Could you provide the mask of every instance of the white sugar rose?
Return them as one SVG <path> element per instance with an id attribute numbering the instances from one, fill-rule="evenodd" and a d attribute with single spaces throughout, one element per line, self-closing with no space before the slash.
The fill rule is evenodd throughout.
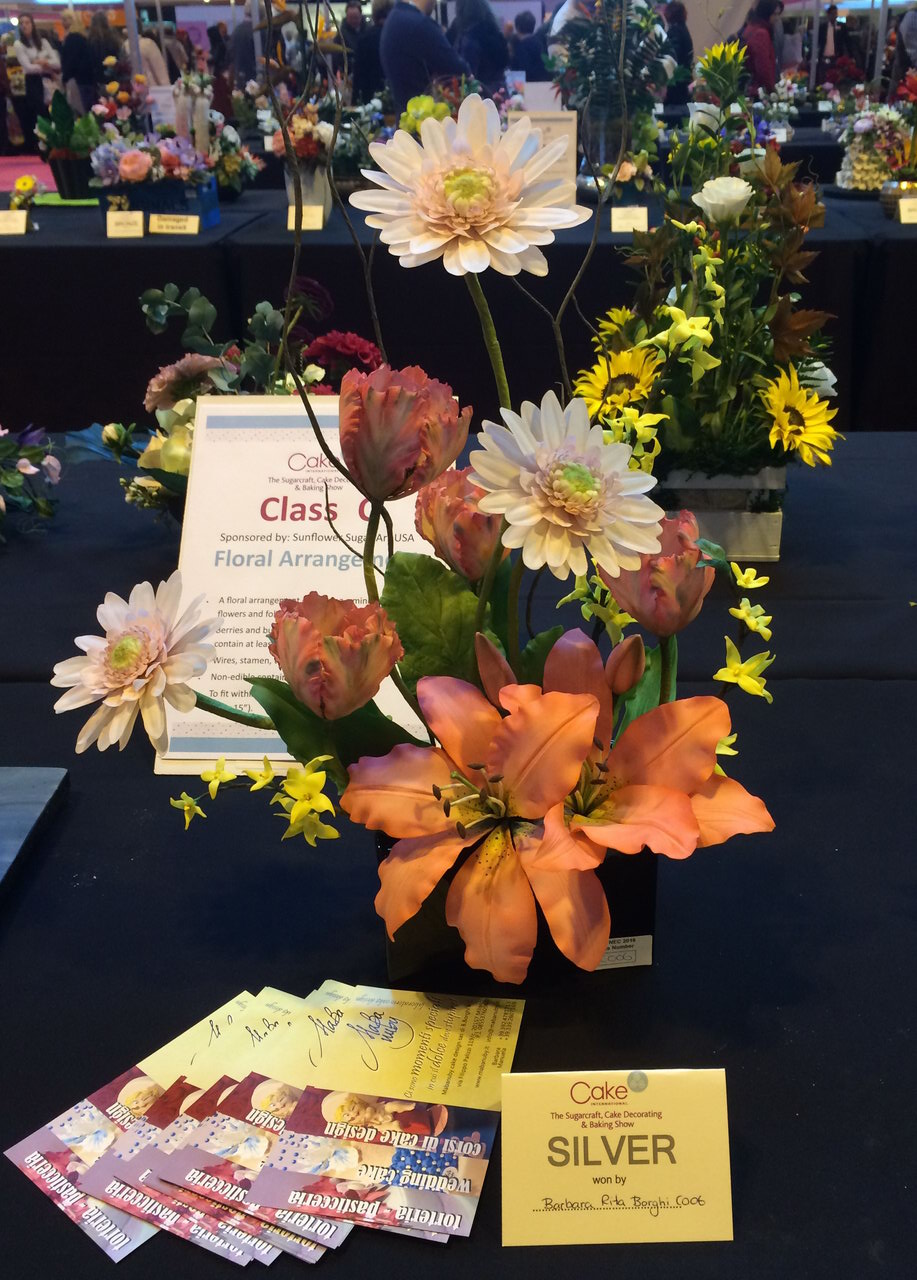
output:
<path id="1" fill-rule="evenodd" d="M 707 218 L 716 223 L 722 223 L 739 217 L 744 210 L 753 193 L 753 187 L 743 179 L 732 177 L 720 177 L 707 181 L 700 192 L 692 195 L 692 201 L 700 208 Z"/>

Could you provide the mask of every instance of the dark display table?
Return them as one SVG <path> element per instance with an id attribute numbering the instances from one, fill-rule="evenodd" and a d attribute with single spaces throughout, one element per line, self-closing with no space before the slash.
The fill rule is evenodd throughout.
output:
<path id="1" fill-rule="evenodd" d="M 344 1280 L 369 1274 L 529 1277 L 568 1274 L 600 1278 L 621 1267 L 654 1279 L 742 1280 L 909 1274 L 911 1260 L 913 1020 L 909 1001 L 915 975 L 912 727 L 917 717 L 917 564 L 912 487 L 917 439 L 878 434 L 839 446 L 834 472 L 795 474 L 783 558 L 761 596 L 773 608 L 777 662 L 768 674 L 775 701 L 732 697 L 740 754 L 729 770 L 768 801 L 778 825 L 774 836 L 738 839 L 675 864 L 662 858 L 654 967 L 583 976 L 530 995 L 514 1067 L 519 1070 L 725 1066 L 729 1100 L 736 1243 L 544 1250 L 500 1250 L 500 1159 L 489 1172 L 472 1238 L 441 1247 L 358 1231 L 321 1267 Z M 53 717 L 49 664 L 72 653 L 72 635 L 95 630 L 94 610 L 105 591 L 169 573 L 178 550 L 174 531 L 125 506 L 105 465 L 91 464 L 68 475 L 58 523 L 43 536 L 14 536 L 0 555 L 0 765 L 65 765 L 72 773 L 65 809 L 0 899 L 1 1026 L 0 1141 L 5 1148 L 235 993 L 270 983 L 303 993 L 323 979 L 385 983 L 381 924 L 374 916 L 375 860 L 370 841 L 350 831 L 332 847 L 281 842 L 259 798 L 236 792 L 219 798 L 187 835 L 167 799 L 188 782 L 151 776 L 151 750 L 139 730 L 123 755 L 72 754 L 82 712 Z M 8 1225 L 3 1274 L 14 1280 L 108 1276 L 111 1262 L 6 1161 L 1 1161 L 0 1189 Z M 122 1264 L 137 1280 L 227 1275 L 227 1264 L 162 1235 Z M 687 674 L 699 678 L 720 657 L 685 645 Z M 700 618 L 712 637 L 725 631 L 721 602 L 711 597 Z M 283 1257 L 274 1274 L 292 1278 L 299 1264 Z M 682 693 L 707 692 L 710 684 L 682 684 Z"/>
<path id="2" fill-rule="evenodd" d="M 158 367 L 182 355 L 176 331 L 157 338 L 148 333 L 136 300 L 143 290 L 172 280 L 183 288 L 196 284 L 219 308 L 221 337 L 242 332 L 255 304 L 266 298 L 279 303 L 289 272 L 292 240 L 281 193 L 255 190 L 224 209 L 221 226 L 198 237 L 148 237 L 141 241 L 105 242 L 97 210 L 43 210 L 37 235 L 0 240 L 0 270 L 8 300 L 4 329 L 4 377 L 0 393 L 0 422 L 15 430 L 31 422 L 56 430 L 78 428 L 97 421 L 146 419 L 141 405 L 146 382 Z M 912 394 L 904 372 L 910 361 L 909 287 L 917 262 L 917 229 L 888 222 L 875 201 L 859 202 L 829 198 L 826 226 L 811 233 L 811 246 L 821 254 L 810 269 L 804 305 L 832 312 L 833 366 L 839 378 L 839 429 L 905 429 L 913 423 Z M 493 416 L 496 408 L 490 372 L 466 287 L 434 264 L 407 272 L 382 249 L 376 255 L 374 277 L 391 360 L 397 364 L 418 363 L 447 382 L 482 416 Z M 539 397 L 558 375 L 549 323 L 511 281 L 490 271 L 484 280 L 505 348 L 513 398 Z M 300 270 L 321 280 L 336 297 L 332 325 L 371 336 L 361 269 L 342 219 L 336 212 L 325 230 L 305 237 Z M 596 255 L 577 296 L 587 319 L 632 297 L 634 277 L 619 251 L 630 237 L 611 235 L 605 222 Z M 581 262 L 590 233 L 589 225 L 561 234 L 549 251 L 550 275 L 523 283 L 543 302 L 556 305 Z M 571 369 L 590 360 L 590 333 L 571 306 L 565 324 Z M 358 213 L 359 238 L 367 247 L 371 240 Z"/>

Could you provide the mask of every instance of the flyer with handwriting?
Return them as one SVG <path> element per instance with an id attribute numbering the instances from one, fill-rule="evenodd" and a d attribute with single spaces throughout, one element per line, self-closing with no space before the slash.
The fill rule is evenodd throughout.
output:
<path id="1" fill-rule="evenodd" d="M 244 1074 L 244 1062 L 268 1036 L 279 1034 L 286 1026 L 294 1007 L 304 1003 L 300 998 L 273 991 L 270 999 L 240 1000 L 220 1017 L 208 1019 L 207 1042 L 203 1048 L 199 1037 L 183 1037 L 145 1060 L 144 1070 L 160 1077 L 185 1053 L 193 1080 L 182 1074 L 139 1116 L 82 1176 L 82 1187 L 113 1208 L 121 1209 L 187 1239 L 194 1223 L 226 1239 L 260 1261 L 272 1261 L 278 1255 L 272 1246 L 243 1231 L 241 1222 L 224 1225 L 212 1204 L 176 1200 L 171 1187 L 155 1184 L 149 1159 L 143 1157 L 160 1139 L 166 1148 L 195 1123 L 188 1112 L 224 1064 Z M 235 1084 L 235 1077 L 219 1077 L 224 1090 Z"/>
<path id="2" fill-rule="evenodd" d="M 725 1072 L 721 1070 L 638 1070 L 576 1073 L 506 1075 L 503 1082 L 503 1244 L 516 1246 L 554 1244 L 732 1240 L 733 1236 Z"/>
<path id="3" fill-rule="evenodd" d="M 196 1054 L 247 1008 L 252 998 L 248 993 L 241 993 L 176 1038 L 156 1054 L 133 1067 L 92 1096 L 83 1100 L 5 1152 L 6 1156 L 111 1257 L 118 1261 L 153 1236 L 158 1227 L 126 1210 L 111 1207 L 83 1190 L 80 1181 L 87 1171 L 157 1099 L 166 1088 L 152 1072 L 157 1064 L 165 1070 L 168 1084 L 174 1081 Z M 236 1257 L 223 1242 L 215 1243 L 198 1223 L 189 1237 L 201 1246 Z"/>
<path id="4" fill-rule="evenodd" d="M 208 614 L 224 619 L 215 641 L 215 653 L 199 685 L 200 691 L 249 712 L 262 710 L 249 694 L 245 677 L 280 675 L 264 641 L 281 598 L 301 598 L 307 590 L 366 603 L 361 555 L 367 520 L 367 503 L 328 461 L 317 444 L 299 397 L 198 397 L 179 565 L 187 599 L 205 594 Z M 169 707 L 169 750 L 156 764 L 160 771 L 194 771 L 189 762 L 216 758 L 290 761 L 278 734 L 249 728 L 197 711 L 182 714 Z M 396 549 L 430 555 L 431 547 L 416 533 L 412 499 L 391 505 Z M 338 397 L 315 397 L 313 406 L 331 449 L 338 454 Z M 407 722 L 404 701 L 388 679 L 375 699 L 381 709 L 417 732 L 421 726 Z M 382 571 L 388 559 L 385 538 L 378 539 L 375 558 Z M 329 524 L 327 513 L 353 550 L 343 546 Z"/>
<path id="5" fill-rule="evenodd" d="M 312 1003 L 295 1013 L 289 1035 L 269 1046 L 259 1062 L 259 1070 L 302 1089 L 308 1085 L 404 1099 L 413 1102 L 443 1102 L 479 1110 L 500 1111 L 502 1074 L 512 1066 L 524 1005 L 522 1000 L 470 998 L 366 987 L 353 987 L 329 982 L 322 985 Z"/>

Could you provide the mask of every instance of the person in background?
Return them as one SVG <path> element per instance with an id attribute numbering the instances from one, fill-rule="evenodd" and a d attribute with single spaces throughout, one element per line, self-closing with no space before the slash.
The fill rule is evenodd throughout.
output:
<path id="1" fill-rule="evenodd" d="M 145 28 L 139 36 L 138 41 L 141 59 L 141 65 L 140 70 L 146 77 L 148 85 L 162 87 L 170 84 L 166 61 L 160 48 L 150 28 Z M 129 46 L 125 48 L 125 60 L 130 61 L 131 57 Z"/>
<path id="2" fill-rule="evenodd" d="M 428 91 L 437 77 L 471 75 L 469 66 L 450 44 L 441 28 L 429 16 L 433 8 L 433 0 L 397 0 L 384 24 L 380 44 L 380 55 L 386 82 L 391 90 L 397 111 L 404 111 L 409 99 Z"/>
<path id="3" fill-rule="evenodd" d="M 749 91 L 754 94 L 759 88 L 772 93 L 776 82 L 776 60 L 771 30 L 771 23 L 781 0 L 758 0 L 750 12 L 741 34 L 746 47 L 746 69 L 750 75 Z"/>
<path id="4" fill-rule="evenodd" d="M 93 13 L 88 39 L 93 59 L 94 79 L 97 84 L 104 84 L 112 78 L 103 66 L 104 58 L 112 56 L 119 59 L 121 51 L 121 43 L 110 27 L 107 15 L 103 10 Z"/>
<path id="5" fill-rule="evenodd" d="M 509 56 L 508 45 L 487 0 L 456 0 L 456 16 L 449 30 L 449 38 L 459 56 L 468 64 L 474 77 L 480 81 L 485 95 L 490 96 L 504 85 Z"/>
<path id="6" fill-rule="evenodd" d="M 164 46 L 163 51 L 166 58 L 169 78 L 172 83 L 179 79 L 180 75 L 188 69 L 190 64 L 186 49 L 175 27 L 170 24 L 165 28 Z"/>
<path id="7" fill-rule="evenodd" d="M 35 134 L 36 120 L 44 113 L 46 99 L 50 100 L 54 83 L 60 70 L 60 59 L 47 40 L 38 33 L 31 14 L 20 14 L 17 38 L 13 46 L 13 53 L 24 72 L 26 89 L 25 96 L 17 100 L 16 108 L 24 138 L 24 152 L 35 155 L 38 151 L 38 140 Z"/>
<path id="8" fill-rule="evenodd" d="M 365 104 L 383 92 L 385 81 L 380 54 L 380 45 L 384 24 L 392 8 L 393 0 L 372 0 L 372 24 L 365 29 L 357 46 L 356 63 L 353 80 L 353 97 L 355 102 Z"/>
<path id="9" fill-rule="evenodd" d="M 225 22 L 220 22 L 207 28 L 207 33 L 210 46 L 210 55 L 213 74 L 220 77 L 228 68 L 230 62 L 228 39 L 228 31 Z"/>
<path id="10" fill-rule="evenodd" d="M 534 14 L 528 9 L 517 14 L 514 21 L 515 37 L 511 53 L 512 70 L 523 71 L 526 77 L 526 82 L 543 82 L 553 78 L 545 65 L 547 54 L 546 30 L 544 25 L 536 30 L 536 20 Z"/>
<path id="11" fill-rule="evenodd" d="M 779 79 L 782 69 L 784 52 L 785 32 L 783 15 L 785 6 L 783 0 L 778 0 L 778 4 L 771 22 L 771 34 L 775 52 L 775 59 L 776 73 Z"/>
<path id="12" fill-rule="evenodd" d="M 792 71 L 803 62 L 803 35 L 798 20 L 794 19 L 784 20 L 784 35 L 782 59 L 778 67 L 778 72 L 787 73 Z"/>
<path id="13" fill-rule="evenodd" d="M 234 72 L 235 86 L 242 89 L 247 82 L 256 78 L 256 65 L 250 3 L 246 2 L 244 9 L 244 18 L 234 29 L 230 38 L 230 54 Z"/>
<path id="14" fill-rule="evenodd" d="M 835 63 L 836 58 L 847 54 L 847 42 L 845 29 L 838 25 L 838 9 L 836 4 L 830 4 L 825 12 L 826 21 L 820 25 L 818 36 L 819 58 L 819 82 L 823 71 Z"/>
<path id="15" fill-rule="evenodd" d="M 894 50 L 891 61 L 889 79 L 888 102 L 895 103 L 899 83 L 904 80 L 909 70 L 917 66 L 917 8 L 912 7 L 896 20 Z"/>
<path id="16" fill-rule="evenodd" d="M 358 47 L 361 38 L 369 28 L 364 19 L 360 0 L 347 0 L 345 11 L 344 21 L 340 26 L 340 39 L 346 51 L 346 60 L 349 73 L 353 74 L 357 63 Z M 343 70 L 343 57 L 340 63 Z"/>
<path id="17" fill-rule="evenodd" d="M 61 76 L 65 95 L 72 110 L 77 114 L 84 114 L 89 111 L 96 99 L 96 90 L 93 58 L 89 43 L 75 14 L 71 12 L 65 12 L 60 19 L 66 32 L 61 51 Z"/>
<path id="18" fill-rule="evenodd" d="M 664 14 L 667 31 L 669 51 L 676 61 L 678 67 L 687 69 L 689 73 L 693 72 L 694 62 L 693 42 L 687 26 L 687 11 L 685 5 L 678 0 L 672 0 L 666 6 Z M 667 105 L 685 105 L 688 101 L 688 87 L 691 76 L 668 85 L 665 101 Z"/>

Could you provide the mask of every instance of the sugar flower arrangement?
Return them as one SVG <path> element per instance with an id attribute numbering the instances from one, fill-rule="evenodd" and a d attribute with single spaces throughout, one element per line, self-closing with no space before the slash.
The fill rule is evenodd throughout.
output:
<path id="1" fill-rule="evenodd" d="M 94 176 L 91 181 L 95 186 L 108 187 L 121 183 L 150 183 L 169 180 L 200 184 L 208 182 L 211 176 L 212 160 L 197 151 L 188 139 L 179 137 L 164 137 L 154 134 L 143 137 L 126 137 L 106 132 L 105 140 L 94 149 L 90 157 Z"/>
<path id="2" fill-rule="evenodd" d="M 212 139 L 209 154 L 209 160 L 218 186 L 240 192 L 246 184 L 252 183 L 264 167 L 264 161 L 259 157 L 254 156 L 248 147 L 244 145 L 238 132 L 233 126 L 226 124 L 222 116 L 212 112 Z"/>
<path id="3" fill-rule="evenodd" d="M 334 143 L 335 131 L 333 124 L 319 118 L 318 105 L 311 103 L 305 103 L 291 114 L 285 123 L 297 160 L 309 167 L 323 167 L 329 164 Z M 284 133 L 279 127 L 273 135 L 272 150 L 277 157 L 282 158 L 285 154 Z"/>
<path id="4" fill-rule="evenodd" d="M 768 580 L 724 562 L 717 548 L 700 543 L 690 512 L 667 518 L 651 496 L 655 482 L 629 444 L 591 416 L 585 399 L 548 390 L 536 402 L 513 402 L 482 280 L 486 273 L 545 275 L 554 232 L 591 216 L 574 205 L 572 184 L 544 178 L 565 142 L 545 146 L 527 117 L 501 134 L 497 107 L 471 94 L 453 119 L 425 121 L 420 142 L 403 130 L 373 148 L 378 189 L 350 197 L 404 267 L 431 266 L 464 278 L 480 322 L 501 405 L 501 422 L 485 421 L 467 467 L 452 469 L 467 441 L 473 411 L 418 367 L 350 368 L 340 384 L 340 459 L 330 451 L 295 366 L 291 370 L 324 456 L 362 494 L 368 515 L 363 554 L 366 601 L 338 600 L 316 593 L 279 601 L 268 645 L 281 675 L 249 681 L 262 715 L 215 703 L 193 687 L 205 667 L 215 623 L 203 619 L 199 600 L 182 612 L 178 575 L 154 589 L 143 583 L 125 600 L 110 594 L 98 612 L 102 636 L 80 638 L 83 655 L 57 665 L 53 683 L 65 690 L 57 710 L 100 704 L 80 733 L 78 749 L 124 745 L 139 714 L 156 747 L 165 744 L 164 703 L 184 711 L 195 705 L 281 735 L 296 763 L 282 778 L 269 763 L 236 776 L 224 757 L 202 775 L 203 790 L 173 799 L 187 826 L 228 786 L 267 792 L 286 820 L 286 834 L 314 842 L 335 836 L 338 806 L 356 824 L 393 841 L 382 864 L 376 907 L 393 937 L 444 881 L 446 922 L 461 935 L 468 965 L 515 984 L 528 972 L 541 914 L 560 952 L 581 969 L 595 969 L 607 945 L 613 911 L 596 871 L 607 857 L 631 857 L 645 848 L 677 860 L 738 834 L 772 830 L 768 809 L 719 765 L 736 747 L 726 695 L 733 687 L 766 699 L 770 652 L 740 653 L 748 638 L 770 639 L 772 618 L 749 596 Z M 677 633 L 697 617 L 718 568 L 743 592 L 733 609 L 740 631 L 714 676 L 723 696 L 677 697 Z M 538 579 L 556 584 L 591 627 L 553 625 L 522 640 L 523 596 Z M 413 501 L 416 523 L 433 555 L 394 551 L 389 505 Z M 387 677 L 400 691 L 413 732 L 381 713 L 374 700 Z M 381 544 L 386 551 L 384 580 L 376 568 Z"/>
<path id="5" fill-rule="evenodd" d="M 837 185 L 847 189 L 877 192 L 886 181 L 914 177 L 917 172 L 917 123 L 910 127 L 903 111 L 897 106 L 865 106 L 848 120 L 840 140 L 845 149 L 842 166 L 837 176 Z"/>
<path id="6" fill-rule="evenodd" d="M 3 526 L 9 514 L 16 512 L 47 518 L 54 514 L 54 502 L 50 495 L 49 487 L 58 485 L 61 475 L 61 464 L 52 451 L 49 439 L 41 429 L 30 427 L 16 434 L 0 426 L 0 543 L 4 542 Z"/>
<path id="7" fill-rule="evenodd" d="M 713 475 L 743 475 L 790 461 L 829 465 L 838 433 L 831 424 L 836 412 L 826 397 L 833 395 L 834 376 L 824 363 L 826 344 L 820 333 L 828 315 L 798 306 L 799 290 L 814 254 L 804 248 L 809 228 L 821 225 L 825 214 L 811 182 L 797 180 L 797 164 L 783 164 L 773 146 L 744 162 L 736 152 L 736 139 L 755 135 L 749 104 L 740 94 L 744 49 L 728 44 L 707 52 L 698 69 L 717 105 L 717 119 L 700 123 L 674 142 L 671 162 L 674 183 L 666 198 L 664 222 L 648 233 L 635 235 L 631 260 L 643 275 L 634 306 L 614 307 L 597 322 L 594 363 L 580 372 L 574 389 L 585 398 L 592 420 L 633 449 L 641 467 L 664 477 L 673 467 Z M 687 202 L 682 192 L 693 184 L 696 188 Z"/>

